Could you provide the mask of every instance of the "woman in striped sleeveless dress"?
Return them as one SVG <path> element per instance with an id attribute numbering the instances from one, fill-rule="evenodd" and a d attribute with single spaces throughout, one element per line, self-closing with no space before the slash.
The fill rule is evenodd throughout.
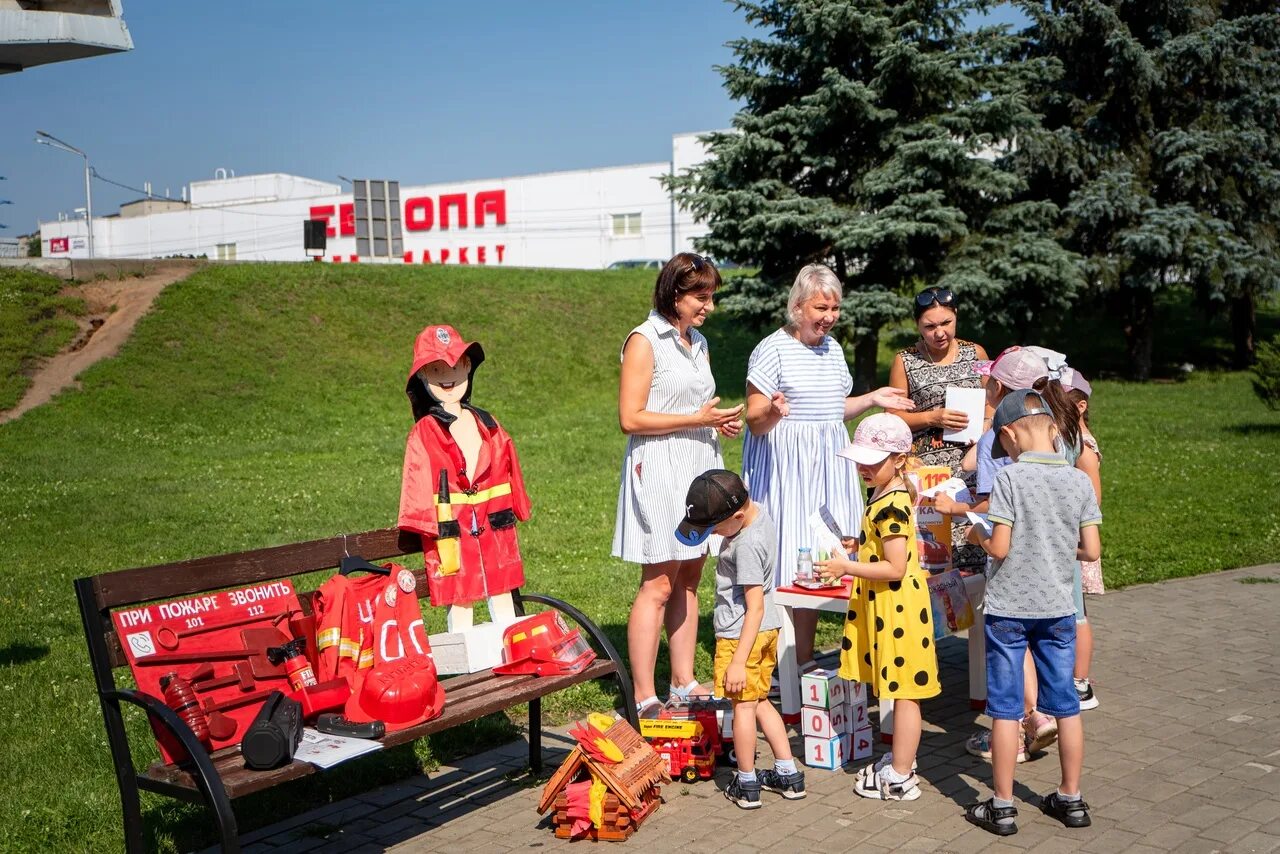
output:
<path id="1" fill-rule="evenodd" d="M 642 565 L 641 583 L 628 621 L 628 644 L 635 698 L 642 713 L 655 713 L 659 705 L 654 684 L 654 671 L 662 628 L 667 628 L 673 694 L 685 696 L 698 685 L 693 672 L 698 616 L 697 590 L 709 545 L 685 547 L 674 535 L 684 517 L 686 490 L 697 475 L 723 465 L 717 434 L 732 438 L 741 432 L 741 406 L 721 410 L 712 376 L 706 339 L 697 331 L 714 307 L 713 294 L 722 279 L 712 263 L 698 255 L 680 252 L 665 265 L 655 284 L 654 307 L 646 321 L 631 331 L 623 346 L 618 418 L 628 441 L 622 467 L 612 555 Z"/>
<path id="2" fill-rule="evenodd" d="M 985 380 L 974 370 L 975 362 L 988 360 L 987 352 L 979 345 L 956 337 L 957 296 L 946 288 L 930 287 L 917 295 L 912 309 L 921 338 L 916 345 L 897 354 L 890 370 L 890 384 L 906 392 L 916 404 L 915 411 L 901 415 L 913 432 L 913 452 L 926 466 L 946 465 L 954 477 L 962 478 L 972 490 L 975 486 L 975 472 L 963 470 L 961 465 L 967 446 L 943 440 L 945 429 L 963 429 L 967 424 L 967 415 L 962 411 L 945 409 L 946 387 L 980 388 Z M 967 521 L 955 521 L 952 526 L 952 566 L 969 573 L 984 571 L 988 558 L 982 548 L 968 543 L 967 536 L 970 526 Z"/>
<path id="3" fill-rule="evenodd" d="M 787 324 L 760 342 L 751 355 L 748 368 L 746 418 L 749 431 L 744 444 L 743 475 L 753 500 L 762 503 L 778 527 L 777 587 L 793 584 L 798 548 L 815 546 L 807 519 L 824 504 L 845 534 L 859 530 L 863 511 L 862 486 L 855 472 L 835 455 L 850 443 L 845 422 L 876 406 L 892 409 L 911 408 L 911 401 L 895 390 L 886 388 L 858 397 L 848 397 L 853 384 L 842 347 L 829 333 L 839 316 L 842 285 L 832 270 L 816 263 L 801 270 L 789 292 Z M 812 661 L 818 611 L 798 608 L 794 613 L 797 660 L 802 666 Z"/>

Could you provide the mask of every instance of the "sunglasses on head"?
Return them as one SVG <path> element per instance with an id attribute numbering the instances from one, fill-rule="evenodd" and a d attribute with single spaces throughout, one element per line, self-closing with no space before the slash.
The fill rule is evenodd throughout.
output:
<path id="1" fill-rule="evenodd" d="M 955 295 L 951 290 L 943 288 L 938 288 L 934 287 L 925 290 L 916 295 L 915 299 L 916 305 L 923 308 L 935 303 L 945 306 L 952 306 L 955 302 Z"/>
<path id="2" fill-rule="evenodd" d="M 690 266 L 686 273 L 694 271 L 701 272 L 705 263 L 709 263 L 703 256 L 696 254 L 691 254 Z"/>

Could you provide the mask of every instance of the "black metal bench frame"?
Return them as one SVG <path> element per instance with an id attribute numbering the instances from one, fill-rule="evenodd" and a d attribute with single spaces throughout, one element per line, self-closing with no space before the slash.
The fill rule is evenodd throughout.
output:
<path id="1" fill-rule="evenodd" d="M 158 698 L 116 684 L 115 671 L 128 665 L 110 617 L 114 609 L 332 569 L 349 553 L 375 562 L 421 552 L 419 535 L 387 529 L 78 578 L 74 583 L 121 799 L 126 847 L 131 852 L 145 851 L 140 789 L 206 806 L 211 810 L 224 851 L 239 852 L 240 846 L 233 799 L 317 772 L 311 764 L 298 761 L 279 769 L 257 772 L 244 769 L 237 747 L 206 754 L 187 725 Z M 578 674 L 552 677 L 498 676 L 489 671 L 443 679 L 447 702 L 441 717 L 386 736 L 383 743 L 392 747 L 519 704 L 528 703 L 530 765 L 535 774 L 541 770 L 541 697 L 593 679 L 615 679 L 622 695 L 622 707 L 629 721 L 638 728 L 629 672 L 616 649 L 596 624 L 571 605 L 552 597 L 515 591 L 516 612 L 523 615 L 526 603 L 556 609 L 579 626 L 602 656 Z M 135 765 L 122 710 L 125 704 L 139 707 L 153 722 L 171 731 L 194 759 L 180 765 L 163 765 L 157 762 L 140 772 Z M 420 597 L 426 602 L 426 582 L 420 570 L 417 574 Z M 310 613 L 310 595 L 298 594 L 305 612 Z"/>

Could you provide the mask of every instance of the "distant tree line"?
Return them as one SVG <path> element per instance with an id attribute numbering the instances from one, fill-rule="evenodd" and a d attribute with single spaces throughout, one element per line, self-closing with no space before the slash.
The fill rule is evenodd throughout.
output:
<path id="1" fill-rule="evenodd" d="M 981 0 L 909 0 L 902 2 L 807 0 L 736 1 L 758 34 L 731 42 L 736 61 L 720 69 L 727 91 L 744 105 L 729 130 L 706 137 L 712 158 L 670 180 L 679 201 L 710 226 L 701 250 L 759 268 L 759 274 L 730 282 L 725 305 L 762 326 L 780 318 L 786 283 L 805 262 L 828 262 L 846 283 L 841 332 L 853 344 L 855 381 L 864 388 L 874 382 L 880 329 L 907 315 L 910 293 L 932 284 L 953 287 L 980 316 L 1023 335 L 1069 320 L 1070 309 L 1086 296 L 1103 300 L 1124 330 L 1131 378 L 1151 376 L 1156 296 L 1169 287 L 1190 287 L 1201 312 L 1229 317 L 1237 367 L 1254 362 L 1257 302 L 1280 282 L 1280 14 L 1274 0 L 1085 0 L 1014 3 L 1030 22 L 1023 30 L 970 24 L 995 4 Z"/>

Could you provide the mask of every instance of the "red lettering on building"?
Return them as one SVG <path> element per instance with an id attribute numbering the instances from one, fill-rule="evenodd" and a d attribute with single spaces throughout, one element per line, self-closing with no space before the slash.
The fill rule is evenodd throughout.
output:
<path id="1" fill-rule="evenodd" d="M 344 203 L 339 206 L 340 236 L 354 236 L 356 232 L 355 224 L 354 203 Z"/>
<path id="2" fill-rule="evenodd" d="M 495 224 L 501 226 L 506 224 L 506 205 L 505 190 L 491 190 L 476 193 L 474 200 L 474 223 L 477 228 L 484 227 L 486 214 L 492 214 L 495 219 Z"/>
<path id="3" fill-rule="evenodd" d="M 467 255 L 469 247 L 459 247 L 459 257 L 458 264 L 469 264 L 470 262 Z"/>
<path id="4" fill-rule="evenodd" d="M 439 199 L 440 213 L 440 226 L 442 230 L 450 228 L 450 208 L 456 209 L 457 215 L 457 228 L 466 228 L 468 224 L 467 209 L 467 198 L 465 192 L 456 194 L 442 194 Z"/>
<path id="5" fill-rule="evenodd" d="M 450 250 L 446 248 L 440 250 L 440 261 L 439 263 L 443 264 L 447 263 L 448 259 L 450 256 Z"/>
<path id="6" fill-rule="evenodd" d="M 482 245 L 477 247 L 477 264 L 486 264 L 486 247 Z"/>
<path id="7" fill-rule="evenodd" d="M 504 253 L 505 249 L 505 245 L 499 244 L 495 246 L 495 248 L 499 265 L 503 262 Z"/>
<path id="8" fill-rule="evenodd" d="M 434 206 L 432 198 L 423 196 L 406 199 L 404 206 L 404 226 L 407 231 L 423 231 L 431 229 L 434 224 Z"/>
<path id="9" fill-rule="evenodd" d="M 413 253 L 410 249 L 410 251 L 405 251 L 403 257 L 403 262 L 407 264 L 413 263 Z"/>
<path id="10" fill-rule="evenodd" d="M 432 262 L 430 250 L 423 250 L 422 264 L 431 264 Z"/>

